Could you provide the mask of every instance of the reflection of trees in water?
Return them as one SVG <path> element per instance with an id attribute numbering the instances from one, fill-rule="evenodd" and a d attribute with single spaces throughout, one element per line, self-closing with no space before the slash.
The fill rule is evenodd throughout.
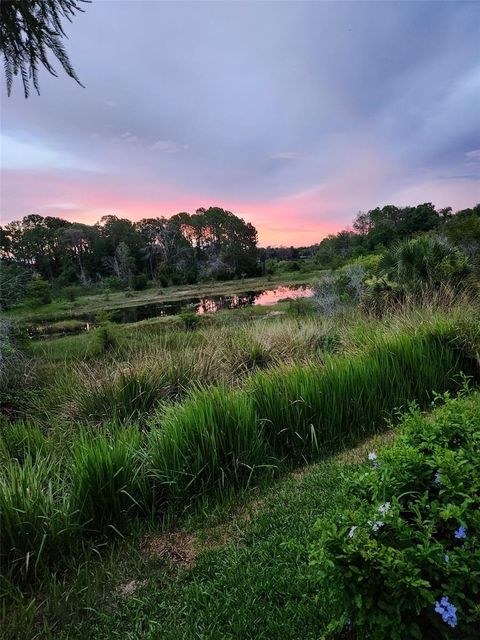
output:
<path id="1" fill-rule="evenodd" d="M 273 293 L 274 290 L 250 292 L 229 296 L 207 296 L 203 298 L 194 298 L 168 303 L 153 303 L 109 310 L 109 317 L 112 322 L 122 324 L 128 324 L 151 318 L 175 315 L 187 310 L 192 311 L 198 314 L 213 313 L 225 309 L 235 309 L 250 306 L 267 293 Z M 62 330 L 62 334 L 67 333 L 75 334 L 98 326 L 96 314 L 89 314 L 82 318 L 78 317 L 86 322 L 85 326 L 74 327 Z M 48 333 L 48 323 L 36 327 L 32 327 L 28 330 L 30 337 L 34 338 Z"/>
<path id="2" fill-rule="evenodd" d="M 230 296 L 219 296 L 202 298 L 196 307 L 196 314 L 214 313 L 224 309 L 234 309 L 252 305 L 259 296 L 261 292 L 248 292 L 250 293 Z"/>

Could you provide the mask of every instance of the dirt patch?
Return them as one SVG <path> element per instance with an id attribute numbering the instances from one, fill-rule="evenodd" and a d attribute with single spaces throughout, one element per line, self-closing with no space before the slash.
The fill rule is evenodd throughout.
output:
<path id="1" fill-rule="evenodd" d="M 311 469 L 311 467 L 307 466 L 300 467 L 294 470 L 290 473 L 290 477 L 295 481 L 299 483 L 302 482 L 305 476 Z"/>
<path id="2" fill-rule="evenodd" d="M 147 536 L 141 543 L 141 550 L 146 559 L 152 559 L 162 557 L 185 569 L 194 568 L 199 555 L 204 551 L 223 547 L 238 537 L 231 522 L 219 524 L 206 529 L 202 529 L 193 534 L 183 530 L 178 530 L 158 535 Z M 242 521 L 248 521 L 242 513 Z"/>
<path id="3" fill-rule="evenodd" d="M 120 585 L 116 589 L 116 593 L 121 597 L 128 597 L 134 595 L 137 590 L 146 584 L 146 580 L 136 580 L 132 579 L 132 580 Z"/>
<path id="4" fill-rule="evenodd" d="M 141 548 L 147 558 L 164 557 L 184 568 L 190 568 L 194 566 L 199 552 L 194 543 L 194 539 L 193 535 L 182 530 L 180 530 L 156 536 L 148 537 L 142 542 Z"/>

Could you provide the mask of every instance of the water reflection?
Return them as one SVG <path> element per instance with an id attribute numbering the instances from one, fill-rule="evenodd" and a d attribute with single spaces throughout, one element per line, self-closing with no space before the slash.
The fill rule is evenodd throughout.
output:
<path id="1" fill-rule="evenodd" d="M 132 323 L 152 318 L 176 315 L 184 311 L 188 310 L 198 314 L 211 314 L 222 310 L 233 309 L 257 305 L 269 305 L 274 304 L 283 299 L 289 298 L 310 297 L 313 293 L 312 289 L 303 285 L 289 285 L 267 290 L 246 292 L 229 296 L 225 295 L 199 297 L 170 302 L 160 302 L 143 304 L 110 310 L 110 318 L 112 322 L 123 324 Z M 84 321 L 59 332 L 55 332 L 55 327 L 47 323 L 28 328 L 31 337 L 63 335 L 88 331 L 96 326 L 95 314 L 76 318 Z"/>

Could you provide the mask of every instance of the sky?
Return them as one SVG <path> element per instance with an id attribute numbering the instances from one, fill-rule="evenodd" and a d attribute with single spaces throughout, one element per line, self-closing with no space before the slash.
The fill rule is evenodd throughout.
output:
<path id="1" fill-rule="evenodd" d="M 66 29 L 68 55 L 85 89 L 66 76 L 57 63 L 58 79 L 45 72 L 40 75 L 41 95 L 24 99 L 21 83 L 16 81 L 11 98 L 2 85 L 1 136 L 1 210 L 3 223 L 34 212 L 92 224 L 108 213 L 136 220 L 216 205 L 232 211 L 258 227 L 260 245 L 309 245 L 350 225 L 357 212 L 388 204 L 403 206 L 432 201 L 437 207 L 466 208 L 480 202 L 480 2 L 342 2 L 167 2 L 139 0 L 92 0 Z"/>

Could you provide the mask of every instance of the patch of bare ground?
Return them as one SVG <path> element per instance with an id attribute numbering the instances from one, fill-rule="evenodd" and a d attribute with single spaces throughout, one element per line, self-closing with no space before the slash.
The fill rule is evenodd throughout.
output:
<path id="1" fill-rule="evenodd" d="M 125 583 L 121 584 L 116 588 L 116 592 L 118 596 L 123 597 L 128 597 L 134 595 L 137 590 L 145 585 L 147 581 L 145 580 L 137 580 L 133 579 Z"/>
<path id="2" fill-rule="evenodd" d="M 146 537 L 141 544 L 141 549 L 146 558 L 149 559 L 162 557 L 184 568 L 189 569 L 195 565 L 198 554 L 198 549 L 196 548 L 194 535 L 182 529 L 157 535 Z"/>

